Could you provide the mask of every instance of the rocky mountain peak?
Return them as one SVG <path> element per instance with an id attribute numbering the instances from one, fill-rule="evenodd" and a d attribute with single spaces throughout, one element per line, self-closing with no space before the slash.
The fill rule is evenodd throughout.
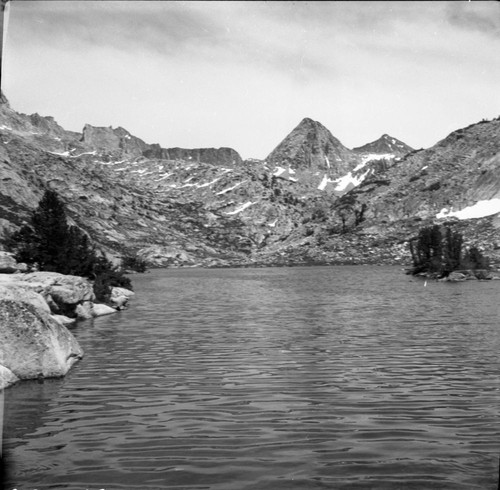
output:
<path id="1" fill-rule="evenodd" d="M 359 147 L 353 148 L 353 152 L 368 154 L 391 154 L 395 156 L 402 156 L 414 150 L 405 143 L 387 134 L 383 134 L 381 137 L 374 141 Z"/>
<path id="2" fill-rule="evenodd" d="M 149 147 L 144 141 L 132 135 L 125 129 L 121 127 L 114 129 L 111 126 L 107 127 L 96 127 L 86 123 L 82 131 L 81 141 L 88 147 L 94 150 L 108 154 L 115 155 L 126 155 L 132 157 L 136 157 L 141 156 L 143 152 Z"/>
<path id="3" fill-rule="evenodd" d="M 358 162 L 356 156 L 337 139 L 331 133 L 324 125 L 307 117 L 300 122 L 270 154 L 265 160 L 269 163 L 284 167 L 288 166 L 299 169 L 325 171 L 331 176 L 337 177 L 351 170 Z"/>

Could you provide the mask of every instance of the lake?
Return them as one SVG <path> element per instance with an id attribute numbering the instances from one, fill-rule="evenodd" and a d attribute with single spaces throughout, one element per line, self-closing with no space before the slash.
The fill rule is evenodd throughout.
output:
<path id="1" fill-rule="evenodd" d="M 500 448 L 499 402 L 500 344 L 499 311 L 500 281 L 435 282 L 409 277 L 398 267 L 343 266 L 245 269 L 168 269 L 132 276 L 136 294 L 129 309 L 110 316 L 80 323 L 73 330 L 86 354 L 64 379 L 22 382 L 5 391 L 4 442 L 5 488 L 21 490 L 46 489 L 200 489 L 220 490 L 399 489 L 497 489 Z"/>

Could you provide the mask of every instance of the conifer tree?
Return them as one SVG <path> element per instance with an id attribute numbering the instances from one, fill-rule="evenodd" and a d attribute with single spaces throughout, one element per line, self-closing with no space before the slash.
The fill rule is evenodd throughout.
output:
<path id="1" fill-rule="evenodd" d="M 65 265 L 67 254 L 70 248 L 70 234 L 67 222 L 65 209 L 63 203 L 54 191 L 47 190 L 39 203 L 38 208 L 34 211 L 31 219 L 31 223 L 36 240 L 36 261 L 41 269 L 49 271 L 58 271 L 66 268 Z"/>
<path id="2" fill-rule="evenodd" d="M 415 269 L 419 272 L 426 271 L 435 272 L 441 270 L 442 260 L 442 235 L 438 225 L 434 225 L 434 226 L 421 229 L 417 238 L 410 241 L 410 248 Z"/>
<path id="3" fill-rule="evenodd" d="M 443 272 L 446 274 L 459 269 L 461 265 L 463 238 L 461 234 L 457 232 L 453 232 L 450 228 L 446 228 L 443 251 Z"/>

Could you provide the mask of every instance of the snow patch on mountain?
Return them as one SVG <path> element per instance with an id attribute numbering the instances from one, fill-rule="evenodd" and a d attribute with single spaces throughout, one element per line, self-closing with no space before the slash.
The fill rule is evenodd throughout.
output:
<path id="1" fill-rule="evenodd" d="M 473 205 L 458 211 L 453 211 L 443 208 L 435 217 L 439 219 L 442 218 L 455 217 L 461 220 L 479 218 L 495 214 L 500 213 L 500 198 L 494 198 L 492 199 L 479 201 Z"/>
<path id="2" fill-rule="evenodd" d="M 48 153 L 59 156 L 63 156 L 65 157 L 70 156 L 68 151 L 64 151 L 66 152 L 48 152 Z"/>
<path id="3" fill-rule="evenodd" d="M 321 182 L 318 186 L 317 189 L 322 191 L 325 189 L 329 182 L 329 180 L 326 174 L 325 174 Z"/>
<path id="4" fill-rule="evenodd" d="M 355 187 L 359 185 L 366 177 L 370 172 L 370 168 L 362 174 L 358 176 L 354 175 L 350 172 L 342 177 L 332 182 L 337 184 L 334 191 L 344 191 L 347 187 L 351 185 Z"/>
<path id="5" fill-rule="evenodd" d="M 167 173 L 157 179 L 156 180 L 156 181 L 160 181 L 165 179 L 171 176 L 173 174 L 171 173 Z"/>
<path id="6" fill-rule="evenodd" d="M 230 215 L 234 215 L 239 213 L 251 206 L 255 204 L 255 202 L 252 202 L 248 201 L 237 208 L 233 211 L 229 212 L 227 212 L 224 214 Z"/>
<path id="7" fill-rule="evenodd" d="M 362 163 L 359 165 L 366 165 L 368 162 L 376 160 L 389 159 L 394 159 L 395 155 L 391 153 L 379 154 L 381 153 L 370 153 L 362 156 Z"/>
<path id="8" fill-rule="evenodd" d="M 222 195 L 232 190 L 233 190 L 247 181 L 245 179 L 245 181 L 237 183 L 231 187 L 225 189 L 216 193 L 216 195 Z"/>

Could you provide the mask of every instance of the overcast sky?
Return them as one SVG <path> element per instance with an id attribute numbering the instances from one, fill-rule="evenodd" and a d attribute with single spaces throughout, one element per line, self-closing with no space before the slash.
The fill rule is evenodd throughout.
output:
<path id="1" fill-rule="evenodd" d="M 390 2 L 156 1 L 10 1 L 3 57 L 2 88 L 15 111 L 53 116 L 64 128 L 80 132 L 85 122 L 97 126 L 121 126 L 149 143 L 159 143 L 164 147 L 233 147 L 244 157 L 265 158 L 305 116 L 321 122 L 348 148 L 359 146 L 388 133 L 415 148 L 430 147 L 453 130 L 500 115 L 500 2 Z"/>

